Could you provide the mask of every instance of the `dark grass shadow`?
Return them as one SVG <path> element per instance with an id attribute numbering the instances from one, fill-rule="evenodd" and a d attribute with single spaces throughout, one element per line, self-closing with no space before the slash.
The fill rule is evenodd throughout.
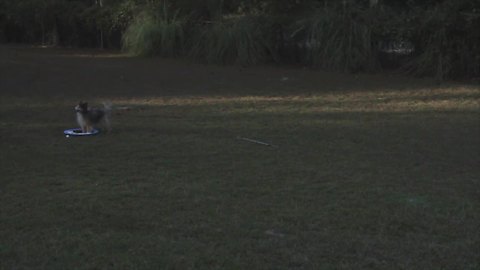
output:
<path id="1" fill-rule="evenodd" d="M 6 56 L 0 64 L 0 84 L 2 95 L 47 98 L 77 97 L 82 98 L 115 97 L 121 96 L 128 97 L 206 96 L 227 96 L 264 95 L 282 96 L 287 95 L 309 95 L 344 92 L 393 91 L 451 88 L 465 85 L 457 83 L 447 83 L 440 85 L 430 80 L 413 78 L 387 73 L 375 75 L 365 74 L 351 75 L 296 68 L 264 66 L 246 68 L 227 66 L 210 66 L 188 63 L 181 60 L 168 60 L 156 58 L 151 59 L 122 57 L 109 57 L 111 52 L 100 52 L 96 57 L 80 51 L 49 48 L 45 49 L 24 48 L 20 49 L 2 47 Z"/>

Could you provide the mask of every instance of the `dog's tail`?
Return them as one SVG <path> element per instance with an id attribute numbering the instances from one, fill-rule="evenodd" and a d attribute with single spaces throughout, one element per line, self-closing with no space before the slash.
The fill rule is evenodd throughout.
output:
<path id="1" fill-rule="evenodd" d="M 104 119 L 106 127 L 109 133 L 111 130 L 111 123 L 110 119 L 112 110 L 112 103 L 109 101 L 104 101 L 106 102 L 102 102 L 102 103 L 104 107 L 105 114 Z"/>

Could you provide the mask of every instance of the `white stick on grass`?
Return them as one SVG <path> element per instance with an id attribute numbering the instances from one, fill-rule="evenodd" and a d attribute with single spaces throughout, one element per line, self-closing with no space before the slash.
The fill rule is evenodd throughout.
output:
<path id="1" fill-rule="evenodd" d="M 248 138 L 244 137 L 239 137 L 241 136 L 237 137 L 237 139 L 242 140 L 249 142 L 258 144 L 272 147 L 277 147 L 279 146 L 274 145 L 264 142 Z"/>

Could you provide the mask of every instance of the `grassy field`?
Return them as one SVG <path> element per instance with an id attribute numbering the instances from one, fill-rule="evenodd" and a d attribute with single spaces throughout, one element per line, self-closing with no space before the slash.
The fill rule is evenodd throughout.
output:
<path id="1" fill-rule="evenodd" d="M 120 54 L 105 52 L 14 47 L 0 47 L 0 269 L 433 269 L 480 269 L 480 136 L 479 113 L 480 87 L 472 85 L 452 84 L 438 85 L 428 81 L 392 75 L 345 75 L 294 68 L 259 67 L 249 68 L 205 66 L 170 60 L 130 58 Z M 64 138 L 62 130 L 76 126 L 73 108 L 80 99 L 97 105 L 106 100 L 113 102 L 112 132 L 86 138 Z M 238 140 L 239 136 L 264 141 L 279 147 L 271 147 Z"/>

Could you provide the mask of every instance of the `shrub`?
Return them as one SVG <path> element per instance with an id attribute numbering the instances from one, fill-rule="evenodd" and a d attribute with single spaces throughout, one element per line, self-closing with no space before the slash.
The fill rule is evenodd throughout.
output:
<path id="1" fill-rule="evenodd" d="M 197 28 L 198 33 L 193 39 L 191 44 L 190 55 L 192 57 L 208 63 L 221 64 L 230 64 L 251 65 L 260 63 L 266 61 L 271 55 L 271 43 L 261 23 L 261 18 L 253 16 L 244 15 L 242 16 L 233 16 L 228 18 L 224 18 L 207 24 L 202 25 Z"/>
<path id="2" fill-rule="evenodd" d="M 406 67 L 409 72 L 421 76 L 434 76 L 440 80 L 448 78 L 455 78 L 480 77 L 480 46 L 479 42 L 480 38 L 480 9 L 476 9 L 472 1 L 467 1 L 446 1 L 429 10 L 417 12 L 411 26 L 413 34 L 411 38 L 415 45 L 417 53 L 416 56 Z"/>
<path id="3" fill-rule="evenodd" d="M 372 34 L 372 29 L 369 23 L 368 12 L 364 11 L 353 5 L 349 6 L 326 7 L 318 8 L 315 12 L 305 19 L 300 20 L 294 23 L 291 36 L 295 42 L 304 52 L 304 62 L 315 67 L 346 72 L 368 71 L 373 70 L 378 66 Z"/>
<path id="4" fill-rule="evenodd" d="M 126 30 L 123 37 L 123 45 L 126 50 L 136 55 L 159 55 L 167 57 L 173 57 L 182 54 L 185 41 L 184 27 L 187 19 L 178 17 L 178 11 L 170 15 L 167 7 L 163 6 L 160 10 L 155 9 L 142 11 L 133 21 L 131 25 Z"/>

